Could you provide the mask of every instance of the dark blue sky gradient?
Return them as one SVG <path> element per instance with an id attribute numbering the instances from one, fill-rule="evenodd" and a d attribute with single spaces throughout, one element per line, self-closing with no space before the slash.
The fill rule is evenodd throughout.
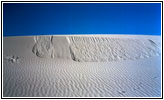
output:
<path id="1" fill-rule="evenodd" d="M 34 35 L 67 34 L 126 34 L 149 35 L 161 35 L 161 3 L 3 3 L 3 36 L 15 36 Z"/>

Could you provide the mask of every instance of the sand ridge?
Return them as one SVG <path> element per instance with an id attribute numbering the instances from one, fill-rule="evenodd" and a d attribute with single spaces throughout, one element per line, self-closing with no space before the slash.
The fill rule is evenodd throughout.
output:
<path id="1" fill-rule="evenodd" d="M 109 61 L 126 60 L 130 60 L 139 59 L 148 58 L 152 56 L 156 56 L 160 55 L 161 49 L 160 50 L 160 45 L 156 43 L 152 40 L 148 39 L 121 39 L 117 38 L 93 37 L 70 37 L 70 41 L 71 40 L 70 46 L 75 56 L 75 61 L 84 62 L 104 62 Z"/>
<path id="2" fill-rule="evenodd" d="M 46 58 L 48 55 L 52 58 L 57 57 L 55 58 L 71 59 L 75 61 L 82 62 L 105 62 L 109 61 L 126 60 L 132 60 L 137 59 L 148 58 L 152 56 L 160 55 L 161 50 L 159 44 L 150 39 L 125 39 L 105 37 L 80 37 L 76 36 L 65 37 L 45 36 L 37 36 L 39 37 L 34 37 L 35 42 L 36 41 L 32 51 L 35 54 L 39 57 Z"/>

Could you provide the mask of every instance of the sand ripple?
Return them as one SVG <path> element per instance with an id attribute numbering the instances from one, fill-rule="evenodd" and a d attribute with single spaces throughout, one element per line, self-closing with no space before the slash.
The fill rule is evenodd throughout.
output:
<path id="1" fill-rule="evenodd" d="M 90 62 L 81 63 L 70 61 L 63 60 L 59 60 L 49 59 L 22 59 L 22 63 L 15 65 L 8 63 L 4 63 L 4 68 L 3 95 L 9 97 L 25 96 L 29 97 L 34 96 L 41 97 L 39 96 L 48 97 L 130 97 L 157 97 L 161 95 L 161 89 L 160 91 L 161 86 L 160 84 L 161 80 L 160 73 L 160 68 L 157 66 L 160 66 L 159 57 L 154 57 L 154 58 L 142 60 L 132 61 L 122 61 L 116 63 L 112 62 L 102 63 L 88 63 Z M 146 63 L 144 62 L 157 61 L 156 63 Z M 135 68 L 134 65 L 138 65 Z"/>

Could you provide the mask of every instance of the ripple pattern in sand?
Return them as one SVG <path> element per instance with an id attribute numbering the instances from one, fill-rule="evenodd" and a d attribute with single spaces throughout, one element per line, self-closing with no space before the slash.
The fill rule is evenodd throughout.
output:
<path id="1" fill-rule="evenodd" d="M 160 63 L 152 64 L 148 64 L 141 61 L 137 68 L 132 66 L 139 63 L 137 62 L 132 62 L 128 61 L 122 65 L 120 60 L 117 64 L 113 62 L 99 63 L 80 62 L 82 63 L 64 60 L 45 59 L 41 59 L 22 59 L 20 63 L 16 65 L 8 63 L 4 63 L 4 72 L 3 95 L 6 97 L 45 97 L 129 97 L 127 96 L 134 97 L 157 97 L 161 95 L 160 87 L 161 89 L 160 80 L 160 68 L 154 66 L 159 66 Z M 152 59 L 155 60 L 156 58 Z M 30 66 L 35 65 L 37 66 Z M 142 67 L 147 66 L 149 67 Z"/>

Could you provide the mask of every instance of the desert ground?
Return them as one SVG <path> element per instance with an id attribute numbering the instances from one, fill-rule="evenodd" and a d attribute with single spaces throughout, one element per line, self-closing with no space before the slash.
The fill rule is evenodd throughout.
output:
<path id="1" fill-rule="evenodd" d="M 131 35 L 73 35 L 57 36 L 53 36 L 25 36 L 3 37 L 3 96 L 6 97 L 161 97 L 161 36 Z"/>

